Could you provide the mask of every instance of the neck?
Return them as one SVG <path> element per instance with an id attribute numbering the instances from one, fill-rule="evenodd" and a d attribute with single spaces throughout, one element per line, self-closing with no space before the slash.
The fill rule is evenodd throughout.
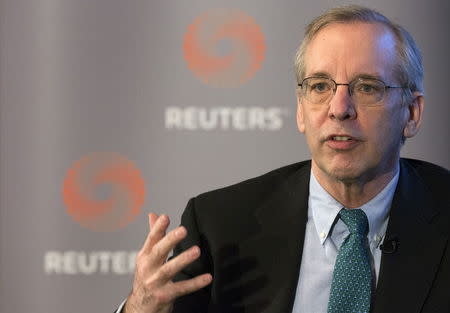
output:
<path id="1" fill-rule="evenodd" d="M 366 177 L 361 177 L 349 179 L 345 179 L 333 177 L 322 171 L 313 160 L 312 163 L 312 172 L 319 183 L 330 195 L 347 208 L 358 208 L 368 202 L 384 189 L 386 186 L 392 179 L 398 171 L 398 162 L 393 167 L 382 172 L 370 178 Z"/>

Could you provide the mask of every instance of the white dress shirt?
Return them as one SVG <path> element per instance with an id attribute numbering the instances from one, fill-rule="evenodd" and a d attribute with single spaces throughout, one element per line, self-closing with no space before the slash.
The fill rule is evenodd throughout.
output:
<path id="1" fill-rule="evenodd" d="M 348 228 L 338 217 L 338 213 L 344 206 L 332 197 L 318 182 L 311 171 L 308 206 L 308 214 L 299 279 L 292 313 L 326 313 L 327 309 L 335 261 L 340 247 L 344 240 L 349 234 Z M 397 184 L 399 175 L 399 170 L 381 192 L 361 207 L 367 216 L 369 224 L 368 242 L 370 247 L 373 274 L 376 282 L 378 281 L 381 257 L 381 251 L 379 247 L 384 237 L 388 223 L 389 211 Z"/>

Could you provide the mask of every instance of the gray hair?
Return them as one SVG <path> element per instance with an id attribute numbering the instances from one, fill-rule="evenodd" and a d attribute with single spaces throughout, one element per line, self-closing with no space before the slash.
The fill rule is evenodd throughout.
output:
<path id="1" fill-rule="evenodd" d="M 412 36 L 401 26 L 392 22 L 386 17 L 380 13 L 371 9 L 360 6 L 353 5 L 330 9 L 312 21 L 306 28 L 304 38 L 296 53 L 295 60 L 295 71 L 298 84 L 305 78 L 305 53 L 308 45 L 320 30 L 326 26 L 333 23 L 352 23 L 356 22 L 371 23 L 378 23 L 386 26 L 394 35 L 397 42 L 396 47 L 398 58 L 398 66 L 396 70 L 397 79 L 401 85 L 407 87 L 405 96 L 407 100 L 412 96 L 412 92 L 418 91 L 423 92 L 423 73 L 422 58 L 419 50 Z"/>

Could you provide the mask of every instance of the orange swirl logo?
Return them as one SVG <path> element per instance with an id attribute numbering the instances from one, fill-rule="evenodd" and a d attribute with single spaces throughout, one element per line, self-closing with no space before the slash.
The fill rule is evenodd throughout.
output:
<path id="1" fill-rule="evenodd" d="M 132 221 L 140 214 L 145 198 L 145 183 L 139 171 L 130 160 L 115 153 L 94 153 L 77 160 L 68 171 L 63 184 L 63 199 L 69 215 L 82 226 L 91 230 L 101 232 L 111 232 L 124 227 Z"/>
<path id="2" fill-rule="evenodd" d="M 261 66 L 264 59 L 265 47 L 264 36 L 254 19 L 242 11 L 234 9 L 215 9 L 204 13 L 196 18 L 189 26 L 184 39 L 184 56 L 189 68 L 205 83 L 217 87 L 237 87 L 247 82 Z"/>

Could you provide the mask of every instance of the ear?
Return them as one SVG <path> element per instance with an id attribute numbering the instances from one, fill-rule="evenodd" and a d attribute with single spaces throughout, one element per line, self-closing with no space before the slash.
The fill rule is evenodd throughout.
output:
<path id="1" fill-rule="evenodd" d="M 410 138 L 416 135 L 420 128 L 422 120 L 423 115 L 424 103 L 424 97 L 422 92 L 413 92 L 413 100 L 408 105 L 408 118 L 405 126 L 403 132 L 404 138 Z"/>
<path id="2" fill-rule="evenodd" d="M 299 92 L 297 92 L 297 116 L 296 114 L 297 124 L 298 128 L 301 133 L 304 133 L 305 131 L 304 117 L 302 104 L 301 101 L 301 96 Z"/>

